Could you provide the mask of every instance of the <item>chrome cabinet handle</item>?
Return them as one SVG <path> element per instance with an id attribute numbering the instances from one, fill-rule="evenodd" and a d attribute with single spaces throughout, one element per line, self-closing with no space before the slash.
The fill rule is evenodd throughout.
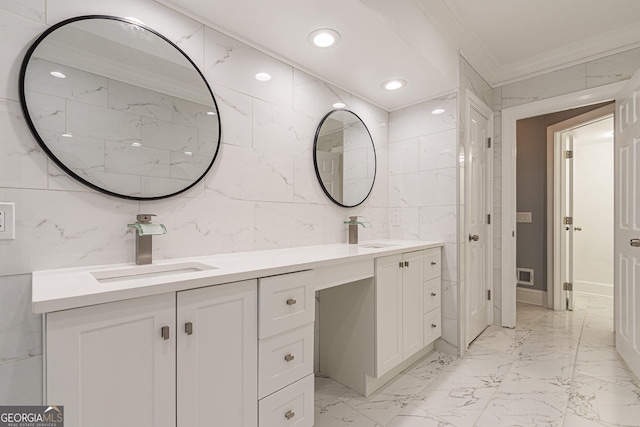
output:
<path id="1" fill-rule="evenodd" d="M 480 238 L 479 235 L 469 235 L 469 241 L 479 241 Z"/>
<path id="2" fill-rule="evenodd" d="M 288 421 L 289 420 L 295 417 L 295 412 L 294 412 L 290 410 L 289 411 L 285 413 L 285 417 Z"/>
<path id="3" fill-rule="evenodd" d="M 298 302 L 294 299 L 288 299 L 286 302 L 286 304 L 292 306 L 290 305 L 294 305 Z"/>
<path id="4" fill-rule="evenodd" d="M 582 231 L 582 228 L 580 227 L 574 227 L 574 231 Z"/>
<path id="5" fill-rule="evenodd" d="M 405 261 L 404 264 L 405 267 L 409 267 L 409 261 Z"/>
<path id="6" fill-rule="evenodd" d="M 289 362 L 295 359 L 294 355 L 290 354 L 287 354 L 284 358 L 285 361 L 288 362 Z"/>
<path id="7" fill-rule="evenodd" d="M 185 333 L 188 335 L 192 335 L 193 333 L 193 324 L 192 322 L 189 322 L 185 323 Z"/>
<path id="8" fill-rule="evenodd" d="M 630 240 L 630 245 L 633 247 L 640 247 L 640 239 L 636 238 Z"/>
<path id="9" fill-rule="evenodd" d="M 438 264 L 434 261 L 431 261 L 431 265 L 434 266 Z"/>
<path id="10" fill-rule="evenodd" d="M 169 340 L 170 338 L 170 330 L 169 326 L 163 326 L 161 329 L 161 337 L 165 340 Z"/>
<path id="11" fill-rule="evenodd" d="M 438 326 L 435 324 L 431 324 L 432 329 L 433 328 L 436 328 Z"/>
<path id="12" fill-rule="evenodd" d="M 437 294 L 432 292 L 431 295 L 433 297 L 437 296 Z"/>

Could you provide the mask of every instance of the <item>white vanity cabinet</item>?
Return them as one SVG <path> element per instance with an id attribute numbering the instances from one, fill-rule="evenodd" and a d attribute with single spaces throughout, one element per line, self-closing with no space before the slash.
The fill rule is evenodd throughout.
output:
<path id="1" fill-rule="evenodd" d="M 437 249 L 429 249 L 425 251 L 424 266 L 424 295 L 423 306 L 424 314 L 423 318 L 424 342 L 426 344 L 434 341 L 441 336 L 442 323 L 441 316 L 441 251 L 438 247 Z"/>
<path id="2" fill-rule="evenodd" d="M 303 271 L 259 279 L 259 379 L 258 383 L 259 395 L 259 427 L 278 427 L 282 426 L 311 427 L 314 423 L 314 380 L 313 373 L 315 298 L 315 271 Z"/>
<path id="3" fill-rule="evenodd" d="M 170 293 L 50 313 L 46 317 L 46 404 L 63 405 L 65 410 L 65 426 L 70 427 L 110 427 L 122 424 L 123 419 L 132 425 L 143 427 L 166 427 L 175 426 L 175 293 Z M 166 340 L 160 335 L 164 327 L 168 334 Z"/>
<path id="4" fill-rule="evenodd" d="M 177 323 L 176 327 L 177 345 L 177 427 L 201 427 L 214 425 L 245 427 L 255 427 L 257 423 L 257 380 L 258 376 L 257 357 L 257 299 L 256 280 L 177 292 Z"/>
<path id="5" fill-rule="evenodd" d="M 424 251 L 417 251 L 403 254 L 377 258 L 376 263 L 375 289 L 376 309 L 376 377 L 380 377 L 424 347 L 424 335 L 423 331 L 424 323 L 423 297 L 424 287 Z"/>
<path id="6" fill-rule="evenodd" d="M 253 427 L 257 425 L 257 295 L 256 280 L 175 292 L 49 313 L 46 318 L 46 403 L 64 405 L 66 427 L 109 427 L 121 425 L 161 427 L 180 426 L 206 426 L 215 421 L 228 426 Z"/>

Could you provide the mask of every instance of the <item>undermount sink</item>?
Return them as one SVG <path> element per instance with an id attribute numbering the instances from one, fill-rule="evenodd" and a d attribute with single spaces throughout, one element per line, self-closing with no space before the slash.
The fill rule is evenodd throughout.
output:
<path id="1" fill-rule="evenodd" d="M 397 244 L 381 243 L 368 243 L 366 244 L 361 244 L 358 246 L 365 248 L 385 248 L 390 247 L 397 246 Z"/>
<path id="2" fill-rule="evenodd" d="M 217 269 L 214 267 L 196 262 L 183 262 L 185 263 L 149 265 L 131 267 L 115 270 L 108 270 L 91 272 L 91 275 L 100 283 L 111 283 L 124 281 L 137 280 L 196 272 Z"/>

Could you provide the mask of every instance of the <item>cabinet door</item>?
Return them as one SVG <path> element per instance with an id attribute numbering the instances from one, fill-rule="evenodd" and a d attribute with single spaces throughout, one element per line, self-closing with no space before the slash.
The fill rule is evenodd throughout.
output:
<path id="1" fill-rule="evenodd" d="M 218 426 L 253 427 L 257 426 L 257 364 L 257 282 L 253 280 L 178 292 L 177 327 L 177 369 L 178 383 L 177 418 L 179 427 Z"/>
<path id="2" fill-rule="evenodd" d="M 111 427 L 123 424 L 142 427 L 167 427 L 175 425 L 175 293 L 171 293 L 51 313 L 46 316 L 46 404 L 65 406 L 65 427 Z M 168 339 L 164 339 L 161 332 L 163 327 L 168 327 Z"/>
<path id="3" fill-rule="evenodd" d="M 405 360 L 423 348 L 424 329 L 423 310 L 424 288 L 423 280 L 424 262 L 423 258 L 424 252 L 420 251 L 403 254 L 402 283 L 402 328 L 403 360 Z"/>
<path id="4" fill-rule="evenodd" d="M 392 256 L 376 258 L 376 277 L 375 281 L 376 317 L 376 378 L 381 376 L 403 361 L 402 347 L 402 270 L 399 265 L 403 262 L 401 254 Z"/>

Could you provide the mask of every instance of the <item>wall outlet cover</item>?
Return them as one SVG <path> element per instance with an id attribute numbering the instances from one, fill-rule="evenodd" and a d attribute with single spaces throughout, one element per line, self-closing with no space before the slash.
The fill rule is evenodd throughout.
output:
<path id="1" fill-rule="evenodd" d="M 15 203 L 4 203 L 0 202 L 0 240 L 11 240 L 15 239 Z"/>
<path id="2" fill-rule="evenodd" d="M 392 225 L 395 226 L 400 226 L 401 224 L 401 217 L 400 212 L 397 211 L 392 213 Z"/>

